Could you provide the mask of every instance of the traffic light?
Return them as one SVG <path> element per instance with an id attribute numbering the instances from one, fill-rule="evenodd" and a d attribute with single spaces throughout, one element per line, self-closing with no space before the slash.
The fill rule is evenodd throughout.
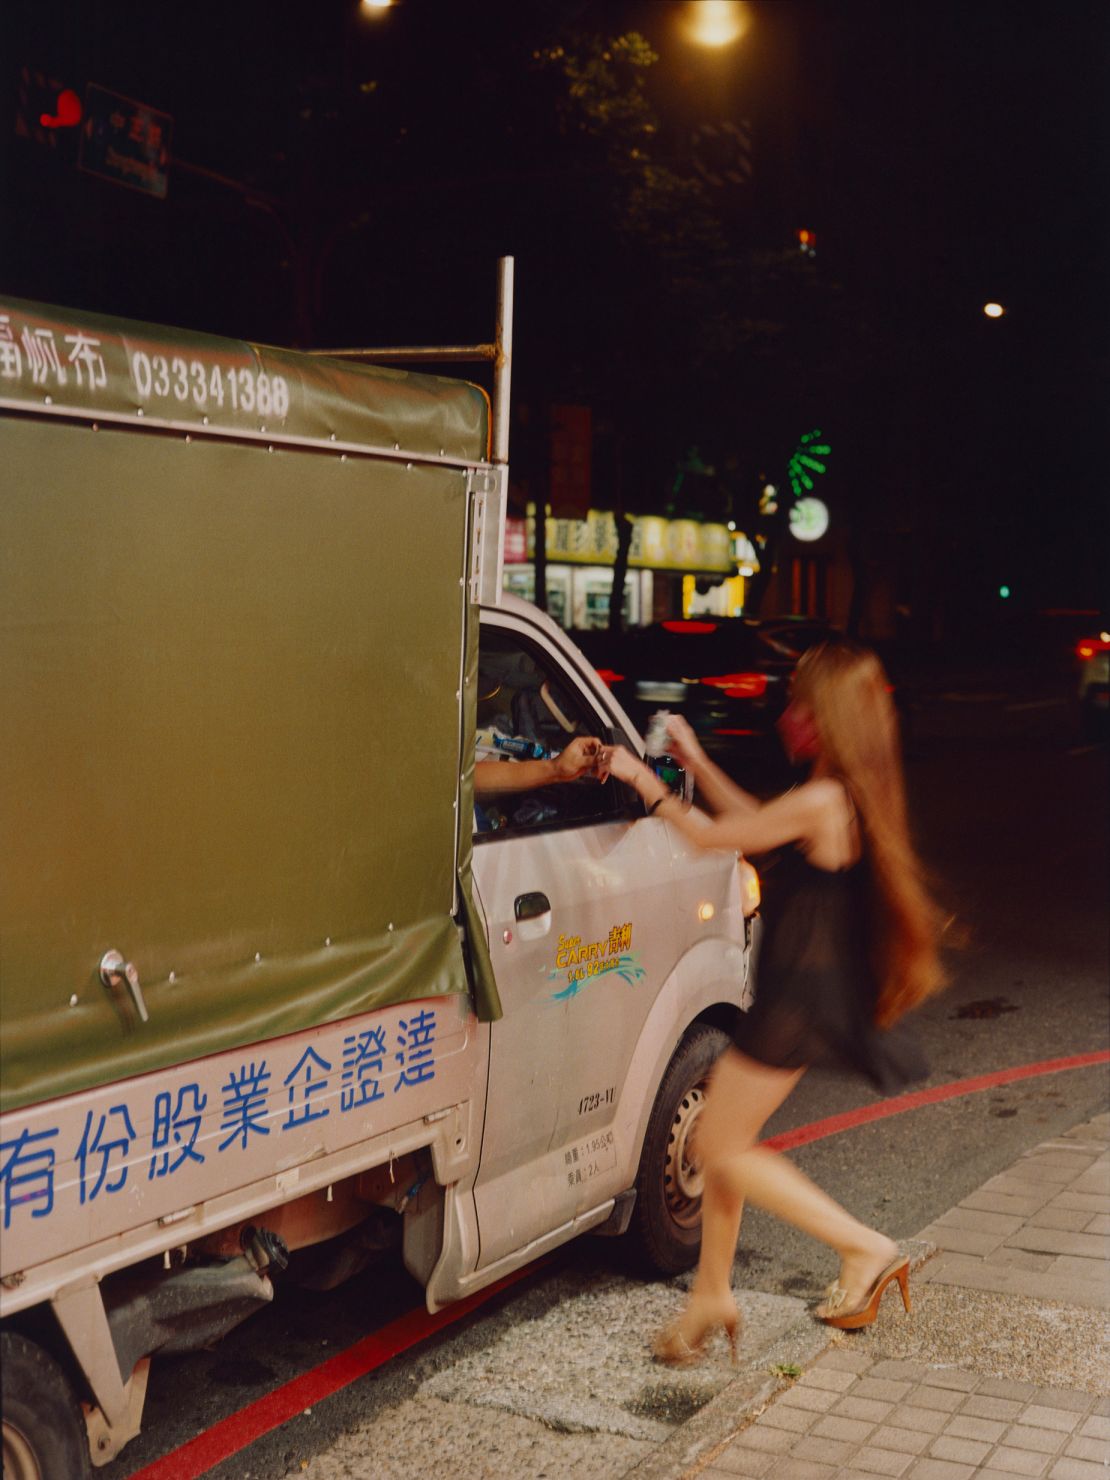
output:
<path id="1" fill-rule="evenodd" d="M 998 595 L 1000 599 L 1008 599 L 1011 595 L 1011 587 L 1007 584 L 1001 584 L 998 589 Z"/>

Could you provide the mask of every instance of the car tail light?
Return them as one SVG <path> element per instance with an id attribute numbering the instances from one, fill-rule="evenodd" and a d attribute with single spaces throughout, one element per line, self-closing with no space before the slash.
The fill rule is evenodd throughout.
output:
<path id="1" fill-rule="evenodd" d="M 694 634 L 707 635 L 716 631 L 718 624 L 710 621 L 701 621 L 690 619 L 666 620 L 661 624 L 664 630 L 672 633 L 683 634 Z"/>
<path id="2" fill-rule="evenodd" d="M 714 727 L 712 731 L 713 735 L 728 736 L 754 736 L 760 733 L 758 730 L 749 728 L 723 727 Z"/>
<path id="3" fill-rule="evenodd" d="M 608 668 L 601 668 L 596 670 L 598 676 L 607 686 L 611 687 L 616 683 L 624 682 L 625 675 Z"/>
<path id="4" fill-rule="evenodd" d="M 759 672 L 742 672 L 730 674 L 703 677 L 702 683 L 724 691 L 729 698 L 759 698 L 765 694 L 768 683 L 767 674 Z"/>
<path id="5" fill-rule="evenodd" d="M 1082 660 L 1086 660 L 1103 651 L 1110 651 L 1110 634 L 1101 633 L 1096 637 L 1083 638 L 1079 641 L 1076 648 L 1076 656 Z"/>
<path id="6" fill-rule="evenodd" d="M 759 877 L 754 867 L 745 860 L 741 860 L 739 864 L 742 911 L 744 916 L 748 917 L 756 913 L 761 903 L 761 889 Z"/>

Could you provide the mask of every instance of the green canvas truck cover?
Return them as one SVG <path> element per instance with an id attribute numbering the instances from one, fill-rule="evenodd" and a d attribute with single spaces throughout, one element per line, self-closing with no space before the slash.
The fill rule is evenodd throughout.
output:
<path id="1" fill-rule="evenodd" d="M 469 879 L 473 718 L 477 620 L 468 593 L 468 469 L 487 458 L 488 408 L 482 391 L 460 382 L 337 361 L 10 300 L 0 300 L 0 677 L 5 719 L 0 785 L 0 1109 L 11 1109 L 405 1000 L 467 990 L 462 941 L 453 915 L 474 919 Z M 98 964 L 113 948 L 135 967 L 150 1020 L 143 1022 L 125 983 L 105 987 Z M 500 1014 L 483 941 L 473 933 L 478 1013 Z"/>

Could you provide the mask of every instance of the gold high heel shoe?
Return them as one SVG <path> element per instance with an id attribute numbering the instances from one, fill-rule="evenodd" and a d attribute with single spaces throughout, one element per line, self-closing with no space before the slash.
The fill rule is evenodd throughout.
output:
<path id="1" fill-rule="evenodd" d="M 727 1314 L 710 1316 L 698 1326 L 697 1322 L 691 1323 L 695 1334 L 691 1341 L 683 1329 L 683 1322 L 691 1310 L 697 1311 L 697 1302 L 691 1300 L 682 1314 L 657 1333 L 652 1343 L 652 1353 L 656 1361 L 673 1366 L 689 1365 L 704 1356 L 708 1340 L 718 1327 L 723 1329 L 729 1344 L 732 1366 L 738 1365 L 737 1338 L 740 1325 L 740 1315 L 734 1306 Z"/>
<path id="2" fill-rule="evenodd" d="M 908 1257 L 900 1255 L 879 1273 L 865 1295 L 861 1304 L 849 1311 L 841 1310 L 848 1293 L 835 1281 L 827 1289 L 823 1306 L 817 1309 L 817 1317 L 827 1324 L 842 1329 L 857 1329 L 875 1322 L 882 1293 L 892 1281 L 897 1280 L 900 1288 L 905 1312 L 910 1313 L 909 1279 L 910 1261 Z"/>

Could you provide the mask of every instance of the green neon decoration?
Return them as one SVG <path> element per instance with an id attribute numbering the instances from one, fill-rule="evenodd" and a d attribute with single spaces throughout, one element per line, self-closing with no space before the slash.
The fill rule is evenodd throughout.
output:
<path id="1" fill-rule="evenodd" d="M 799 498 L 803 491 L 810 492 L 815 486 L 810 473 L 823 474 L 827 471 L 827 463 L 818 459 L 826 457 L 831 453 L 831 446 L 821 440 L 823 434 L 820 429 L 813 429 L 801 437 L 788 463 L 788 475 L 794 497 Z"/>

